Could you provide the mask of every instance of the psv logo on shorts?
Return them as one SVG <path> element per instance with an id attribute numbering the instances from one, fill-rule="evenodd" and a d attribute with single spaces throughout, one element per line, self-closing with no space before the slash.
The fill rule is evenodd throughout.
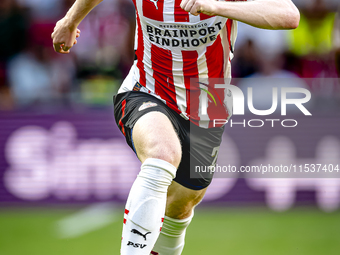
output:
<path id="1" fill-rule="evenodd" d="M 152 102 L 148 101 L 150 102 L 145 102 L 139 107 L 138 111 L 140 111 L 144 110 L 148 108 L 157 106 L 157 103 Z"/>

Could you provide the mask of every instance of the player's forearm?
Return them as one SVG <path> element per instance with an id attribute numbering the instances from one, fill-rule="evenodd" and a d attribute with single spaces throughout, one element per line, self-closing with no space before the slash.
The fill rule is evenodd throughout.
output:
<path id="1" fill-rule="evenodd" d="M 223 16 L 246 23 L 253 26 L 266 29 L 292 29 L 297 27 L 299 23 L 300 15 L 298 10 L 293 3 L 289 0 L 254 0 L 256 1 L 240 2 L 216 2 L 216 15 Z"/>
<path id="2" fill-rule="evenodd" d="M 65 16 L 65 18 L 69 27 L 76 28 L 79 24 L 93 8 L 101 2 L 104 0 L 77 0 L 72 6 L 69 10 Z"/>

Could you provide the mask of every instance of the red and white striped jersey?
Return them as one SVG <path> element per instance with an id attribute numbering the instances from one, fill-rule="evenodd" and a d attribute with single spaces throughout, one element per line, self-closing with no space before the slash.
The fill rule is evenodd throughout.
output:
<path id="1" fill-rule="evenodd" d="M 231 115 L 225 105 L 229 94 L 223 89 L 216 90 L 212 85 L 207 84 L 207 78 L 231 78 L 230 62 L 237 32 L 237 23 L 232 20 L 218 16 L 208 16 L 204 14 L 194 16 L 180 8 L 181 0 L 133 0 L 136 10 L 136 18 L 137 22 L 135 40 L 135 47 L 137 59 L 132 67 L 128 76 L 123 83 L 118 93 L 134 90 L 138 90 L 149 93 L 164 101 L 168 106 L 177 112 L 183 117 L 204 128 L 209 128 L 213 126 L 212 119 L 226 119 Z M 201 108 L 204 99 L 208 108 L 203 113 Z M 216 102 L 224 102 L 222 105 Z M 139 83 L 137 87 L 135 82 Z"/>

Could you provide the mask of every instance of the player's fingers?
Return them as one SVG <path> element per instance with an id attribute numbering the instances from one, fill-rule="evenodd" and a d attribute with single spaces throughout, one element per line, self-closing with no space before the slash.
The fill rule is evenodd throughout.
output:
<path id="1" fill-rule="evenodd" d="M 58 21 L 55 26 L 53 31 L 57 30 L 58 29 L 60 25 L 60 21 Z"/>
<path id="2" fill-rule="evenodd" d="M 191 2 L 191 0 L 183 0 L 181 3 L 180 7 L 184 10 L 186 10 L 186 12 L 189 5 L 189 2 Z"/>
<path id="3" fill-rule="evenodd" d="M 69 49 L 72 47 L 66 47 L 65 44 L 61 44 L 60 46 L 60 50 L 59 53 L 66 54 L 67 54 L 71 51 Z"/>
<path id="4" fill-rule="evenodd" d="M 190 12 L 192 15 L 196 16 L 203 12 L 203 7 L 199 5 L 195 4 L 194 4 L 191 9 Z"/>
<path id="5" fill-rule="evenodd" d="M 79 29 L 77 29 L 77 33 L 81 33 L 81 30 Z"/>
<path id="6" fill-rule="evenodd" d="M 61 50 L 59 53 L 66 54 L 70 53 L 69 49 L 68 51 Z"/>
<path id="7" fill-rule="evenodd" d="M 186 5 L 188 1 L 189 0 L 182 0 L 180 6 L 183 10 Z"/>
<path id="8" fill-rule="evenodd" d="M 56 34 L 56 31 L 53 31 L 51 35 L 51 37 L 53 40 Z"/>
<path id="9" fill-rule="evenodd" d="M 60 53 L 61 49 L 61 44 L 59 43 L 53 43 L 54 50 L 59 53 Z"/>
<path id="10" fill-rule="evenodd" d="M 195 3 L 196 0 L 189 0 L 186 4 L 183 9 L 188 12 L 190 12 L 192 8 Z"/>
<path id="11" fill-rule="evenodd" d="M 65 52 L 72 48 L 73 44 L 74 46 L 74 40 L 76 39 L 71 37 L 64 43 L 66 44 L 62 45 L 62 47 Z"/>
<path id="12" fill-rule="evenodd" d="M 77 44 L 77 40 L 75 40 L 74 43 L 74 45 Z"/>
<path id="13" fill-rule="evenodd" d="M 65 52 L 68 52 L 71 48 L 73 46 L 62 46 L 62 50 Z"/>

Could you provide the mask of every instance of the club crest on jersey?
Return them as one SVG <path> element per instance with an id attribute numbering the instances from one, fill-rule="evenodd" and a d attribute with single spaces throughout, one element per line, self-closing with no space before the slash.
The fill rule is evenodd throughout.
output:
<path id="1" fill-rule="evenodd" d="M 157 104 L 153 102 L 148 101 L 150 102 L 145 102 L 139 107 L 138 111 L 140 111 L 144 110 L 148 108 L 157 106 Z"/>
<path id="2" fill-rule="evenodd" d="M 158 0 L 148 0 L 151 2 L 152 2 L 155 6 L 158 11 Z"/>

